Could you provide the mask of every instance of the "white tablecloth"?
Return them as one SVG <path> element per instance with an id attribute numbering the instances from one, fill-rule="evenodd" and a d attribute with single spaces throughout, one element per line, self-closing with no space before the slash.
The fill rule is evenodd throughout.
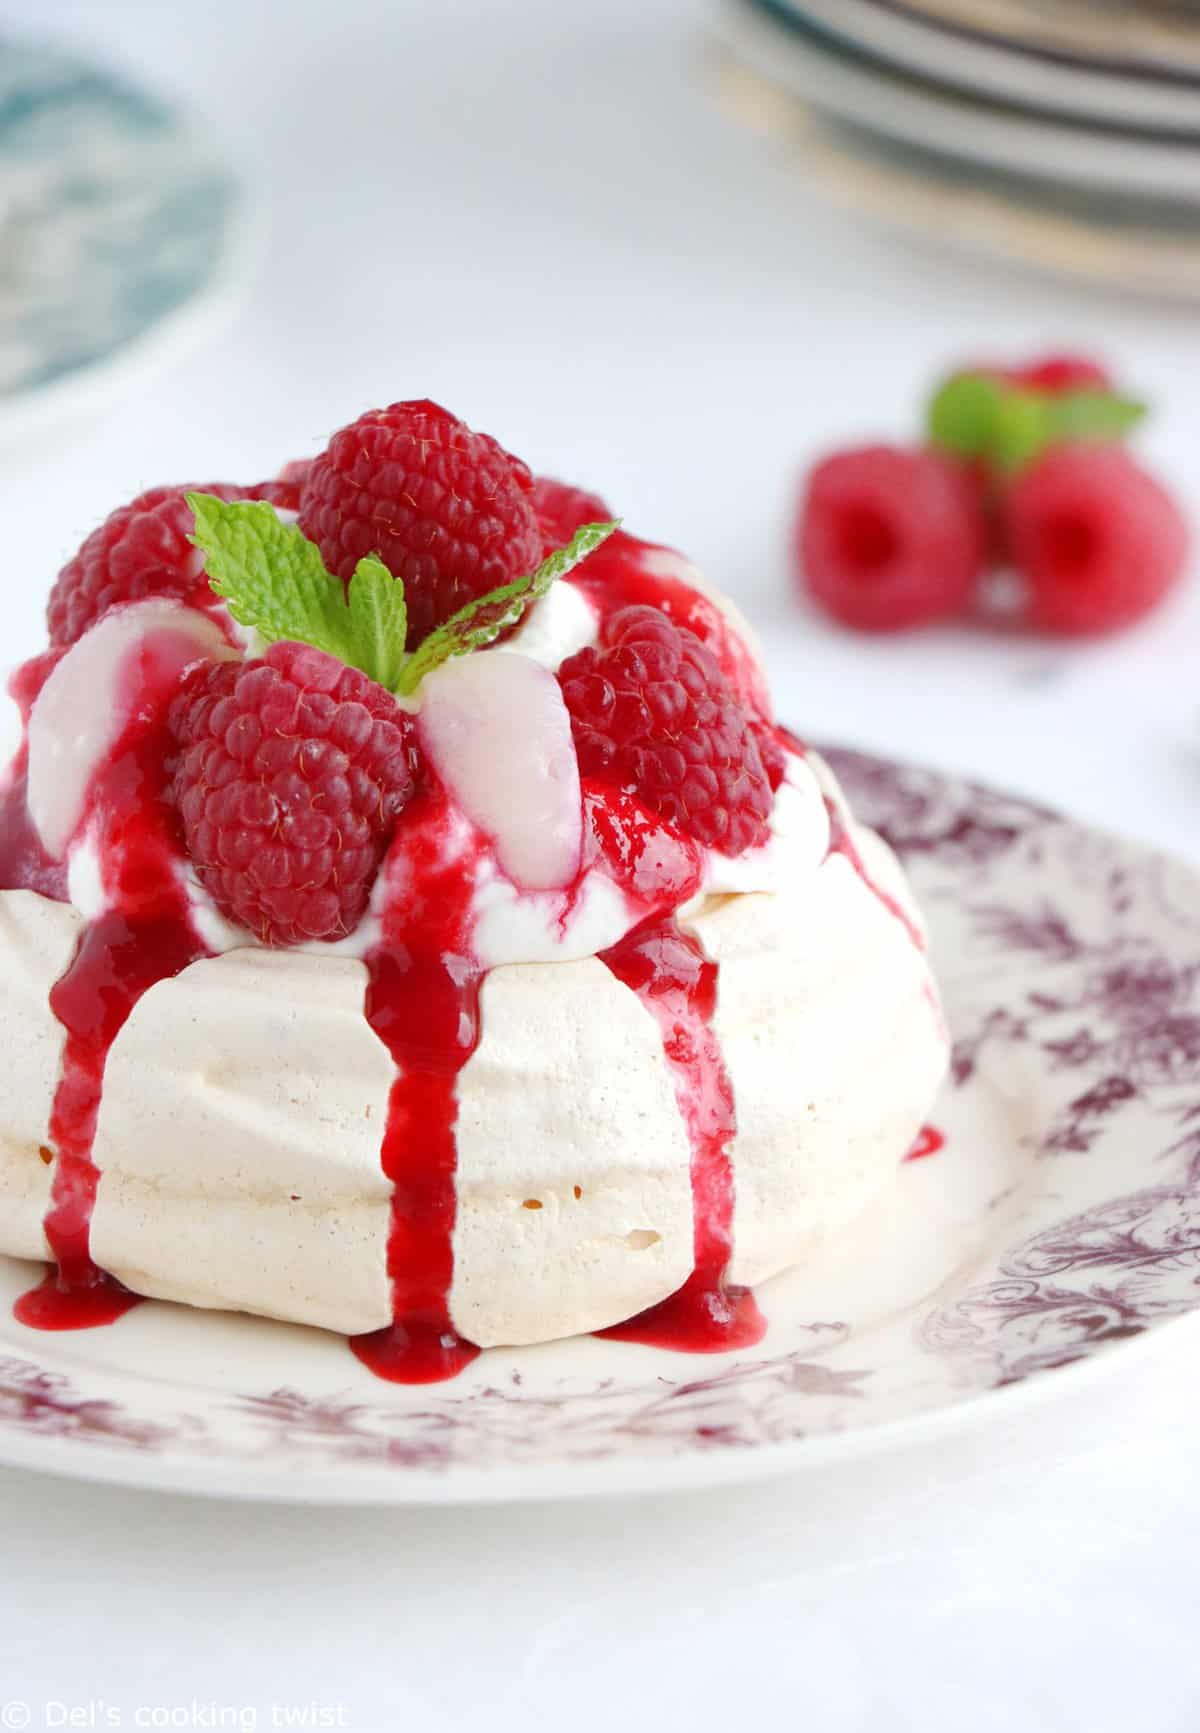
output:
<path id="1" fill-rule="evenodd" d="M 0 28 L 32 26 L 84 43 L 194 101 L 215 141 L 243 161 L 260 201 L 260 275 L 233 323 L 170 372 L 144 378 L 105 417 L 50 431 L 0 451 L 5 657 L 33 649 L 45 587 L 62 558 L 113 503 L 158 480 L 258 477 L 370 403 L 430 393 L 543 468 L 600 488 L 636 531 L 683 546 L 741 599 L 765 632 L 781 712 L 805 732 L 963 769 L 1184 851 L 1200 852 L 1200 588 L 1118 643 L 1068 649 L 950 630 L 881 643 L 839 636 L 794 604 L 783 550 L 794 474 L 825 443 L 911 431 L 921 387 L 946 361 L 1065 342 L 1105 353 L 1159 406 L 1144 449 L 1194 499 L 1200 449 L 1196 319 L 1185 312 L 1098 298 L 911 250 L 828 210 L 806 193 L 800 166 L 713 112 L 701 88 L 703 0 L 253 0 L 184 8 L 138 0 L 0 0 Z M 125 1493 L 0 1472 L 0 1726 L 97 1726 L 348 1726 L 361 1729 L 798 1727 L 956 1733 L 1194 1729 L 1200 1720 L 1196 1332 L 1184 1328 L 1108 1383 L 939 1447 L 709 1498 L 396 1515 L 239 1507 Z"/>

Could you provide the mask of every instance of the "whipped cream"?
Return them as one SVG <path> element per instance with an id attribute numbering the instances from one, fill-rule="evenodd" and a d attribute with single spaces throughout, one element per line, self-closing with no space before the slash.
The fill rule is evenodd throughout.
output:
<path id="1" fill-rule="evenodd" d="M 644 917 L 645 909 L 610 879 L 601 864 L 587 869 L 568 890 L 528 890 L 503 869 L 497 848 L 460 812 L 454 822 L 460 843 L 478 855 L 472 927 L 476 952 L 483 966 L 570 961 L 597 954 L 615 944 Z M 754 892 L 779 893 L 822 859 L 828 846 L 828 820 L 820 785 L 803 756 L 788 753 L 784 780 L 777 792 L 766 842 L 735 859 L 694 845 L 701 869 L 697 897 Z M 595 641 L 600 615 L 579 589 L 561 580 L 529 612 L 516 634 L 478 656 L 521 655 L 554 672 L 569 655 Z M 257 937 L 222 914 L 184 856 L 176 864 L 195 932 L 206 949 L 216 956 L 260 943 Z M 95 921 L 108 907 L 95 824 L 85 824 L 72 839 L 66 853 L 68 896 L 85 921 Z M 153 627 L 171 627 L 183 616 L 197 623 L 198 641 L 224 656 L 230 653 L 211 620 L 177 604 L 151 602 L 112 613 L 84 642 L 99 634 L 127 644 L 135 612 L 151 613 Z M 352 932 L 335 941 L 313 941 L 297 948 L 310 954 L 365 959 L 380 943 L 389 876 L 386 865 L 376 882 L 367 914 Z M 698 588 L 701 581 L 690 563 L 664 549 L 649 548 L 642 558 L 646 570 Z M 403 852 L 407 839 L 402 827 L 392 849 Z M 418 692 L 409 707 L 420 716 L 423 696 Z M 720 601 L 732 620 L 739 620 L 729 604 Z M 719 599 L 706 585 L 703 594 Z M 94 745 L 83 759 L 97 755 Z"/>
<path id="2" fill-rule="evenodd" d="M 584 594 L 568 577 L 560 580 L 527 612 L 516 631 L 508 638 L 490 647 L 488 654 L 515 652 L 526 655 L 554 673 L 569 657 L 597 641 L 600 622 L 599 614 Z"/>

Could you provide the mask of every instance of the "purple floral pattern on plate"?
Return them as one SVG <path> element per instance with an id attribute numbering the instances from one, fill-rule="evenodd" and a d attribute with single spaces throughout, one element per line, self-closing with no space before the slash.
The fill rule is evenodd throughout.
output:
<path id="1" fill-rule="evenodd" d="M 1187 865 L 1072 823 L 1022 800 L 939 774 L 840 750 L 829 755 L 862 821 L 877 827 L 904 859 L 926 914 L 954 1041 L 953 1074 L 936 1116 L 948 1139 L 938 1156 L 903 1168 L 895 1199 L 830 1266 L 782 1278 L 761 1296 L 772 1325 L 762 1347 L 736 1358 L 694 1359 L 593 1339 L 512 1353 L 492 1351 L 452 1385 L 404 1391 L 375 1383 L 321 1333 L 145 1305 L 111 1331 L 63 1345 L 8 1324 L 0 1336 L 0 1458 L 87 1474 L 102 1457 L 108 1478 L 139 1479 L 139 1464 L 162 1463 L 153 1483 L 230 1490 L 230 1472 L 263 1496 L 419 1498 L 432 1481 L 485 1497 L 489 1475 L 527 1493 L 569 1472 L 575 1484 L 668 1485 L 718 1459 L 752 1462 L 755 1452 L 936 1413 L 1106 1351 L 1200 1305 L 1200 881 Z M 29 1272 L 0 1260 L 16 1292 Z"/>

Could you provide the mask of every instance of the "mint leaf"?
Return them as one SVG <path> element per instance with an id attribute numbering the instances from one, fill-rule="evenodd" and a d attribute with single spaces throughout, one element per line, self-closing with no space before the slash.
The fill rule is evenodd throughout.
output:
<path id="1" fill-rule="evenodd" d="M 357 665 L 350 616 L 342 584 L 326 571 L 318 549 L 295 526 L 282 523 L 269 503 L 259 502 L 226 502 L 198 492 L 186 495 L 195 519 L 195 533 L 190 539 L 202 550 L 212 590 L 226 601 L 234 620 L 257 631 L 268 642 L 298 639 L 350 663 Z"/>
<path id="2" fill-rule="evenodd" d="M 1124 437 L 1145 415 L 1148 407 L 1140 401 L 1108 391 L 1085 389 L 1057 394 L 1013 385 L 993 376 L 966 373 L 952 376 L 936 390 L 928 408 L 927 427 L 930 439 L 936 446 L 966 458 L 979 458 L 1011 474 L 1029 463 L 1051 444 L 1087 440 L 1106 440 Z"/>
<path id="3" fill-rule="evenodd" d="M 271 642 L 286 640 L 305 642 L 358 669 L 399 697 L 413 694 L 426 674 L 449 658 L 489 645 L 560 577 L 579 563 L 618 527 L 618 522 L 587 524 L 532 572 L 466 605 L 429 636 L 412 655 L 406 654 L 407 610 L 403 585 L 374 554 L 359 560 L 348 587 L 325 569 L 319 550 L 295 526 L 283 524 L 267 502 L 226 502 L 202 493 L 186 495 L 195 520 L 194 544 L 202 550 L 212 590 L 226 601 L 233 618 Z"/>
<path id="4" fill-rule="evenodd" d="M 1016 389 L 1002 390 L 985 455 L 990 462 L 1009 473 L 1014 473 L 1034 459 L 1053 439 L 1051 408 L 1053 399 L 1041 393 Z"/>
<path id="5" fill-rule="evenodd" d="M 407 612 L 403 582 L 392 575 L 377 556 L 371 555 L 359 561 L 349 584 L 348 597 L 348 625 L 356 665 L 387 690 L 394 691 L 398 688 L 406 661 Z"/>
<path id="6" fill-rule="evenodd" d="M 999 380 L 982 374 L 959 374 L 951 377 L 936 391 L 929 407 L 927 421 L 929 436 L 934 444 L 965 457 L 982 456 L 989 451 L 1004 390 Z"/>
<path id="7" fill-rule="evenodd" d="M 1050 445 L 1073 442 L 1120 439 L 1145 416 L 1146 404 L 1109 392 L 1088 389 L 1057 394 L 1014 388 L 1003 391 L 989 450 L 991 460 L 1010 473 L 1025 467 Z"/>
<path id="8" fill-rule="evenodd" d="M 1143 401 L 1100 390 L 1083 389 L 1065 393 L 1050 399 L 1055 439 L 1063 440 L 1113 439 L 1122 437 L 1142 421 L 1148 412 L 1148 405 Z"/>
<path id="9" fill-rule="evenodd" d="M 470 602 L 429 635 L 408 660 L 396 689 L 400 695 L 411 695 L 429 672 L 450 658 L 490 645 L 504 630 L 517 623 L 530 605 L 546 593 L 554 581 L 575 567 L 619 527 L 619 519 L 611 522 L 587 524 L 577 531 L 566 546 L 547 557 L 535 571 Z"/>

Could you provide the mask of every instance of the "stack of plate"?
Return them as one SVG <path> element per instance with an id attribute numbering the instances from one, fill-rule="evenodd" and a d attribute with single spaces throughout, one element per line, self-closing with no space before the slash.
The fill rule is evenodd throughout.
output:
<path id="1" fill-rule="evenodd" d="M 803 142 L 806 166 L 837 193 L 891 221 L 964 246 L 1074 274 L 1171 295 L 1200 296 L 1200 6 L 1193 0 L 1135 6 L 1088 0 L 725 0 L 719 62 L 721 93 L 741 116 Z"/>

